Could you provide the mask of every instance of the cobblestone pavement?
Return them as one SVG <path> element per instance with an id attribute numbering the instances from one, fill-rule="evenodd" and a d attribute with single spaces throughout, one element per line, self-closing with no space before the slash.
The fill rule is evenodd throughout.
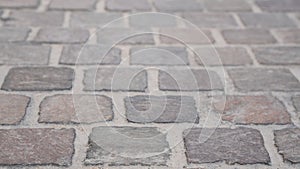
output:
<path id="1" fill-rule="evenodd" d="M 61 168 L 80 168 L 93 169 L 98 168 L 163 169 L 167 168 L 218 169 L 300 169 L 300 4 L 300 0 L 0 0 L 0 168 L 42 168 L 56 169 Z"/>

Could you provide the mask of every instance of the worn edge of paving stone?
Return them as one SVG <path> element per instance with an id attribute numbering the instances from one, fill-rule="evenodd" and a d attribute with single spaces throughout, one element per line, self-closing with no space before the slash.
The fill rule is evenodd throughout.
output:
<path id="1" fill-rule="evenodd" d="M 107 122 L 112 121 L 114 119 L 115 113 L 113 109 L 114 106 L 112 98 L 109 97 L 105 95 L 101 94 L 89 95 L 91 94 L 75 94 L 78 96 L 98 96 L 103 97 L 110 100 L 111 104 L 110 108 L 112 113 L 112 116 L 106 120 L 104 119 L 103 121 L 87 122 L 77 122 L 71 119 L 67 122 L 63 122 L 55 121 L 50 122 L 45 120 L 41 120 L 41 112 L 43 104 L 45 104 L 54 97 L 59 96 L 66 96 L 69 94 L 54 94 L 56 95 L 47 96 L 43 99 L 39 105 L 39 109 L 38 116 L 39 116 L 38 121 L 39 123 L 48 124 L 62 124 L 66 125 L 73 124 L 91 124 Z M 75 116 L 77 116 L 76 113 L 76 109 L 75 112 Z M 73 100 L 74 102 L 74 99 Z"/>
<path id="2" fill-rule="evenodd" d="M 53 7 L 54 0 L 53 2 L 52 0 L 48 6 L 48 10 L 51 11 L 88 11 L 90 12 L 96 9 L 96 6 L 98 2 L 98 0 L 94 0 L 93 3 L 92 2 L 89 8 L 76 8 L 68 7 L 70 8 L 66 7 L 59 7 L 54 5 Z"/>

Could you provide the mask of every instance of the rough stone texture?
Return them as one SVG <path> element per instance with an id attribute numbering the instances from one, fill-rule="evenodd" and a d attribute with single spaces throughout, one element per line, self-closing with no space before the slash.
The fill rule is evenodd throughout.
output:
<path id="1" fill-rule="evenodd" d="M 272 47 L 258 47 L 252 48 L 252 50 L 254 53 L 259 63 L 267 65 L 299 65 L 300 63 L 300 47 L 290 46 L 274 46 Z"/>
<path id="2" fill-rule="evenodd" d="M 300 163 L 300 129 L 298 128 L 288 128 L 286 129 L 278 130 L 274 131 L 275 139 L 275 144 L 277 147 L 279 152 L 283 157 L 284 160 L 293 163 Z"/>
<path id="3" fill-rule="evenodd" d="M 267 151 L 264 146 L 264 142 L 262 136 L 259 131 L 255 129 L 245 128 L 230 129 L 226 128 L 209 129 L 207 128 L 192 128 L 192 129 L 184 131 L 184 140 L 186 151 L 187 159 L 189 163 L 211 163 L 224 161 L 229 164 L 258 164 L 256 163 L 268 164 L 270 163 L 270 159 Z"/>
<path id="4" fill-rule="evenodd" d="M 184 15 L 183 13 L 183 18 L 187 19 L 187 20 L 201 28 L 233 28 L 238 27 L 238 25 L 235 20 L 231 14 L 217 13 L 185 13 Z"/>
<path id="5" fill-rule="evenodd" d="M 82 1 L 74 0 L 52 0 L 49 6 L 50 9 L 59 10 L 91 10 L 95 8 L 97 0 L 80 0 Z"/>
<path id="6" fill-rule="evenodd" d="M 121 13 L 100 13 L 80 12 L 74 12 L 71 14 L 70 25 L 72 27 L 91 27 L 98 28 L 100 29 L 96 31 L 102 31 L 100 28 L 104 27 L 102 26 L 115 27 L 125 27 L 125 18 L 121 19 L 123 17 Z M 105 29 L 111 29 L 109 28 L 102 28 Z"/>
<path id="7" fill-rule="evenodd" d="M 228 70 L 229 75 L 233 81 L 234 84 L 237 89 L 241 91 L 299 91 L 300 89 L 300 84 L 299 82 L 293 74 L 287 69 L 279 68 L 275 69 L 269 68 L 270 69 L 262 68 L 240 68 L 238 69 L 232 69 Z"/>
<path id="8" fill-rule="evenodd" d="M 168 142 L 166 140 L 166 135 L 158 131 L 158 129 L 153 127 L 144 127 L 140 128 L 132 127 L 97 127 L 93 129 L 91 134 L 89 137 L 89 146 L 85 160 L 85 164 L 92 165 L 100 164 L 101 165 L 106 164 L 114 166 L 119 165 L 124 165 L 126 166 L 131 165 L 162 166 L 166 166 L 167 160 L 169 159 L 170 153 Z"/>
<path id="9" fill-rule="evenodd" d="M 30 98 L 26 96 L 19 95 L 1 94 L 0 95 L 0 125 L 14 125 L 19 124 L 25 115 L 27 107 L 28 107 L 30 100 Z"/>
<path id="10" fill-rule="evenodd" d="M 296 111 L 300 112 L 300 96 L 294 96 L 292 99 L 294 107 L 295 107 Z"/>
<path id="11" fill-rule="evenodd" d="M 183 47 L 152 47 L 154 48 L 148 47 L 135 47 L 130 50 L 130 56 L 131 54 L 130 60 L 130 64 L 137 65 L 188 65 L 189 63 L 187 56 L 188 55 L 186 49 Z"/>
<path id="12" fill-rule="evenodd" d="M 291 123 L 290 116 L 283 104 L 277 99 L 271 96 L 265 96 L 259 95 L 261 96 L 227 96 L 225 101 L 224 99 L 217 100 L 213 105 L 213 110 L 217 112 L 222 114 L 222 120 L 228 121 L 232 122 L 236 124 L 287 124 Z"/>
<path id="13" fill-rule="evenodd" d="M 26 11 L 21 11 L 17 10 L 19 11 L 12 11 L 10 16 L 5 20 L 5 25 L 8 26 L 23 26 L 42 27 L 52 27 L 50 26 L 57 27 L 62 26 L 64 21 L 64 13 L 62 12 L 54 12 L 56 11 L 50 12 L 44 12 Z"/>
<path id="14" fill-rule="evenodd" d="M 239 47 L 200 47 L 194 49 L 196 62 L 200 65 L 219 66 L 223 65 L 226 66 L 232 66 L 247 65 L 251 65 L 252 61 L 250 57 L 245 48 Z"/>
<path id="15" fill-rule="evenodd" d="M 181 43 L 189 45 L 190 44 L 210 44 L 215 42 L 214 38 L 212 36 L 210 31 L 204 30 L 191 29 L 171 28 L 163 28 L 165 29 L 160 29 L 159 34 L 160 32 L 160 41 L 163 43 L 172 44 Z"/>
<path id="16" fill-rule="evenodd" d="M 74 73 L 73 69 L 60 67 L 61 68 L 49 67 L 18 67 L 16 68 L 11 68 L 8 73 L 2 86 L 2 90 L 15 91 L 40 91 L 63 90 L 67 90 L 72 88 L 72 82 L 74 77 Z"/>
<path id="17" fill-rule="evenodd" d="M 154 44 L 154 39 L 152 34 L 151 32 L 153 31 L 146 29 L 142 29 L 124 28 L 105 28 L 97 31 L 98 41 L 99 44 L 104 44 L 109 46 L 113 46 L 115 44 L 128 44 L 132 45 L 139 44 Z"/>
<path id="18" fill-rule="evenodd" d="M 295 23 L 285 14 L 279 13 L 240 13 L 239 16 L 241 20 L 244 24 L 246 27 L 263 28 L 279 28 L 292 27 L 296 27 Z"/>
<path id="19" fill-rule="evenodd" d="M 219 90 L 223 90 L 223 85 L 219 77 L 216 72 L 212 71 L 203 70 L 187 69 L 163 69 L 159 71 L 159 88 L 160 90 L 181 91 L 202 91 Z"/>
<path id="20" fill-rule="evenodd" d="M 164 14 L 158 13 L 157 14 L 153 13 L 144 13 L 135 15 L 129 17 L 129 22 L 130 26 L 135 27 L 146 27 L 144 28 L 156 27 L 160 28 L 165 27 L 176 27 L 177 24 L 176 17 Z"/>
<path id="21" fill-rule="evenodd" d="M 42 102 L 40 106 L 40 113 L 39 122 L 44 123 L 88 123 L 108 121 L 112 120 L 113 117 L 112 102 L 111 98 L 101 95 L 92 95 L 67 94 L 63 95 L 57 95 L 46 97 Z"/>
<path id="22" fill-rule="evenodd" d="M 24 28 L 13 28 L 4 27 L 0 28 L 0 42 L 20 42 L 25 41 L 28 35 L 31 31 L 30 29 Z"/>
<path id="23" fill-rule="evenodd" d="M 59 62 L 60 64 L 75 65 L 90 65 L 94 64 L 107 65 L 116 65 L 120 64 L 121 60 L 121 50 L 118 48 L 114 47 L 112 48 L 107 46 L 91 45 L 83 45 L 85 46 L 77 45 L 73 45 L 69 46 L 64 46 L 63 50 L 62 55 Z"/>
<path id="24" fill-rule="evenodd" d="M 105 2 L 107 3 L 106 4 L 105 8 L 110 11 L 151 11 L 151 5 L 150 5 L 148 0 L 125 0 L 127 1 L 121 0 L 109 0 Z"/>
<path id="25" fill-rule="evenodd" d="M 88 40 L 89 36 L 89 31 L 84 29 L 77 29 L 59 28 L 44 28 L 40 30 L 37 35 L 33 41 L 35 42 L 44 43 L 84 43 Z"/>
<path id="26" fill-rule="evenodd" d="M 121 68 L 117 67 L 115 68 L 107 68 L 89 69 L 85 71 L 84 80 L 83 79 L 84 86 L 85 84 L 84 90 L 89 91 L 133 91 L 144 92 L 147 87 L 147 73 L 145 70 L 138 68 Z"/>
<path id="27" fill-rule="evenodd" d="M 0 57 L 0 65 L 4 64 L 5 65 L 44 65 L 48 64 L 48 60 L 50 55 L 50 47 L 46 46 L 34 45 L 22 45 L 2 44 L 4 45 L 0 45 L 0 52 L 1 50 Z"/>
<path id="28" fill-rule="evenodd" d="M 286 29 L 284 30 L 278 30 L 274 32 L 276 32 L 278 37 L 284 42 L 282 43 L 294 43 L 299 44 L 300 42 L 300 29 Z"/>
<path id="29" fill-rule="evenodd" d="M 24 128 L 22 129 L 0 129 L 0 146 L 1 152 L 0 161 L 0 165 L 45 165 L 50 164 L 62 166 L 67 166 L 71 165 L 73 153 L 74 153 L 74 147 L 73 143 L 75 138 L 75 129 L 66 129 L 34 128 Z"/>
<path id="30" fill-rule="evenodd" d="M 154 0 L 154 5 L 159 12 L 178 12 L 187 11 L 185 12 L 195 11 L 199 12 L 203 10 L 203 4 L 195 0 L 191 0 L 185 1 L 183 4 L 181 0 Z"/>
<path id="31" fill-rule="evenodd" d="M 264 11 L 273 12 L 298 12 L 300 9 L 300 1 L 296 0 L 283 0 L 285 1 L 279 0 L 255 0 L 256 4 Z"/>
<path id="32" fill-rule="evenodd" d="M 21 0 L 1 0 L 0 3 L 0 8 L 34 8 L 38 6 L 39 2 L 39 0 L 25 0 L 27 1 Z"/>
<path id="33" fill-rule="evenodd" d="M 246 1 L 242 0 L 203 0 L 205 8 L 209 11 L 216 12 L 239 12 L 252 11 L 251 7 Z"/>
<path id="34" fill-rule="evenodd" d="M 268 30 L 262 29 L 237 29 L 235 30 L 226 30 L 222 31 L 223 36 L 226 42 L 227 42 L 231 44 L 271 44 L 276 42 L 276 39 L 272 36 Z"/>
<path id="35" fill-rule="evenodd" d="M 186 96 L 146 96 L 138 95 L 140 96 L 129 97 L 125 98 L 126 114 L 127 120 L 131 122 L 142 123 L 149 123 L 153 122 L 158 123 L 181 123 L 183 122 L 198 123 L 199 119 L 198 113 L 195 105 L 195 101 L 192 97 Z"/>

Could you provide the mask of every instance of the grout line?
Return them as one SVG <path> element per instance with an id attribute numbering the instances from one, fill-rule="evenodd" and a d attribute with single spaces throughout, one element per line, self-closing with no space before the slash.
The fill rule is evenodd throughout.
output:
<path id="1" fill-rule="evenodd" d="M 62 53 L 63 47 L 62 45 L 51 45 L 51 52 L 49 62 L 49 66 L 57 66 L 59 64 L 59 60 Z"/>
<path id="2" fill-rule="evenodd" d="M 252 50 L 251 47 L 247 46 L 244 47 L 249 55 L 251 60 L 252 60 L 254 66 L 258 66 L 259 68 L 260 65 L 255 56 L 255 55 Z"/>
<path id="3" fill-rule="evenodd" d="M 217 44 L 215 45 L 226 45 L 227 44 L 222 35 L 220 31 L 220 30 L 215 29 L 211 29 L 211 31 L 212 35 L 215 40 L 215 44 L 213 44 L 213 45 Z"/>
<path id="4" fill-rule="evenodd" d="M 94 12 L 98 13 L 101 13 L 106 11 L 105 6 L 105 1 L 104 0 L 100 0 L 96 5 L 96 11 Z"/>
<path id="5" fill-rule="evenodd" d="M 254 0 L 249 0 L 247 1 L 251 6 L 254 14 L 255 13 L 262 13 L 262 11 L 256 4 Z"/>
<path id="6" fill-rule="evenodd" d="M 67 11 L 65 12 L 64 13 L 64 17 L 63 26 L 61 27 L 66 28 L 70 27 L 71 12 Z"/>
<path id="7" fill-rule="evenodd" d="M 31 27 L 31 30 L 28 36 L 26 41 L 33 41 L 36 36 L 37 36 L 39 31 L 40 31 L 40 28 L 36 27 Z"/>
<path id="8" fill-rule="evenodd" d="M 300 18 L 299 19 L 297 17 L 295 13 L 287 13 L 287 16 L 296 24 L 299 29 L 300 27 Z M 300 17 L 300 14 L 299 16 Z"/>
<path id="9" fill-rule="evenodd" d="M 238 24 L 238 25 L 241 29 L 245 29 L 245 26 L 237 13 L 232 13 L 232 15 L 235 20 Z"/>
<path id="10" fill-rule="evenodd" d="M 51 0 L 41 0 L 40 3 L 40 4 L 36 11 L 39 12 L 44 12 L 48 10 L 48 7 L 51 2 Z"/>

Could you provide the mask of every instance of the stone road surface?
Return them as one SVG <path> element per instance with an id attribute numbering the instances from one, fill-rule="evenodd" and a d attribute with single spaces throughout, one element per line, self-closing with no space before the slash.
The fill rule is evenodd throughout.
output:
<path id="1" fill-rule="evenodd" d="M 0 1 L 0 168 L 7 169 L 25 168 L 53 169 L 66 168 L 79 169 L 112 168 L 149 169 L 182 168 L 205 169 L 300 169 L 300 0 L 0 0 Z"/>

